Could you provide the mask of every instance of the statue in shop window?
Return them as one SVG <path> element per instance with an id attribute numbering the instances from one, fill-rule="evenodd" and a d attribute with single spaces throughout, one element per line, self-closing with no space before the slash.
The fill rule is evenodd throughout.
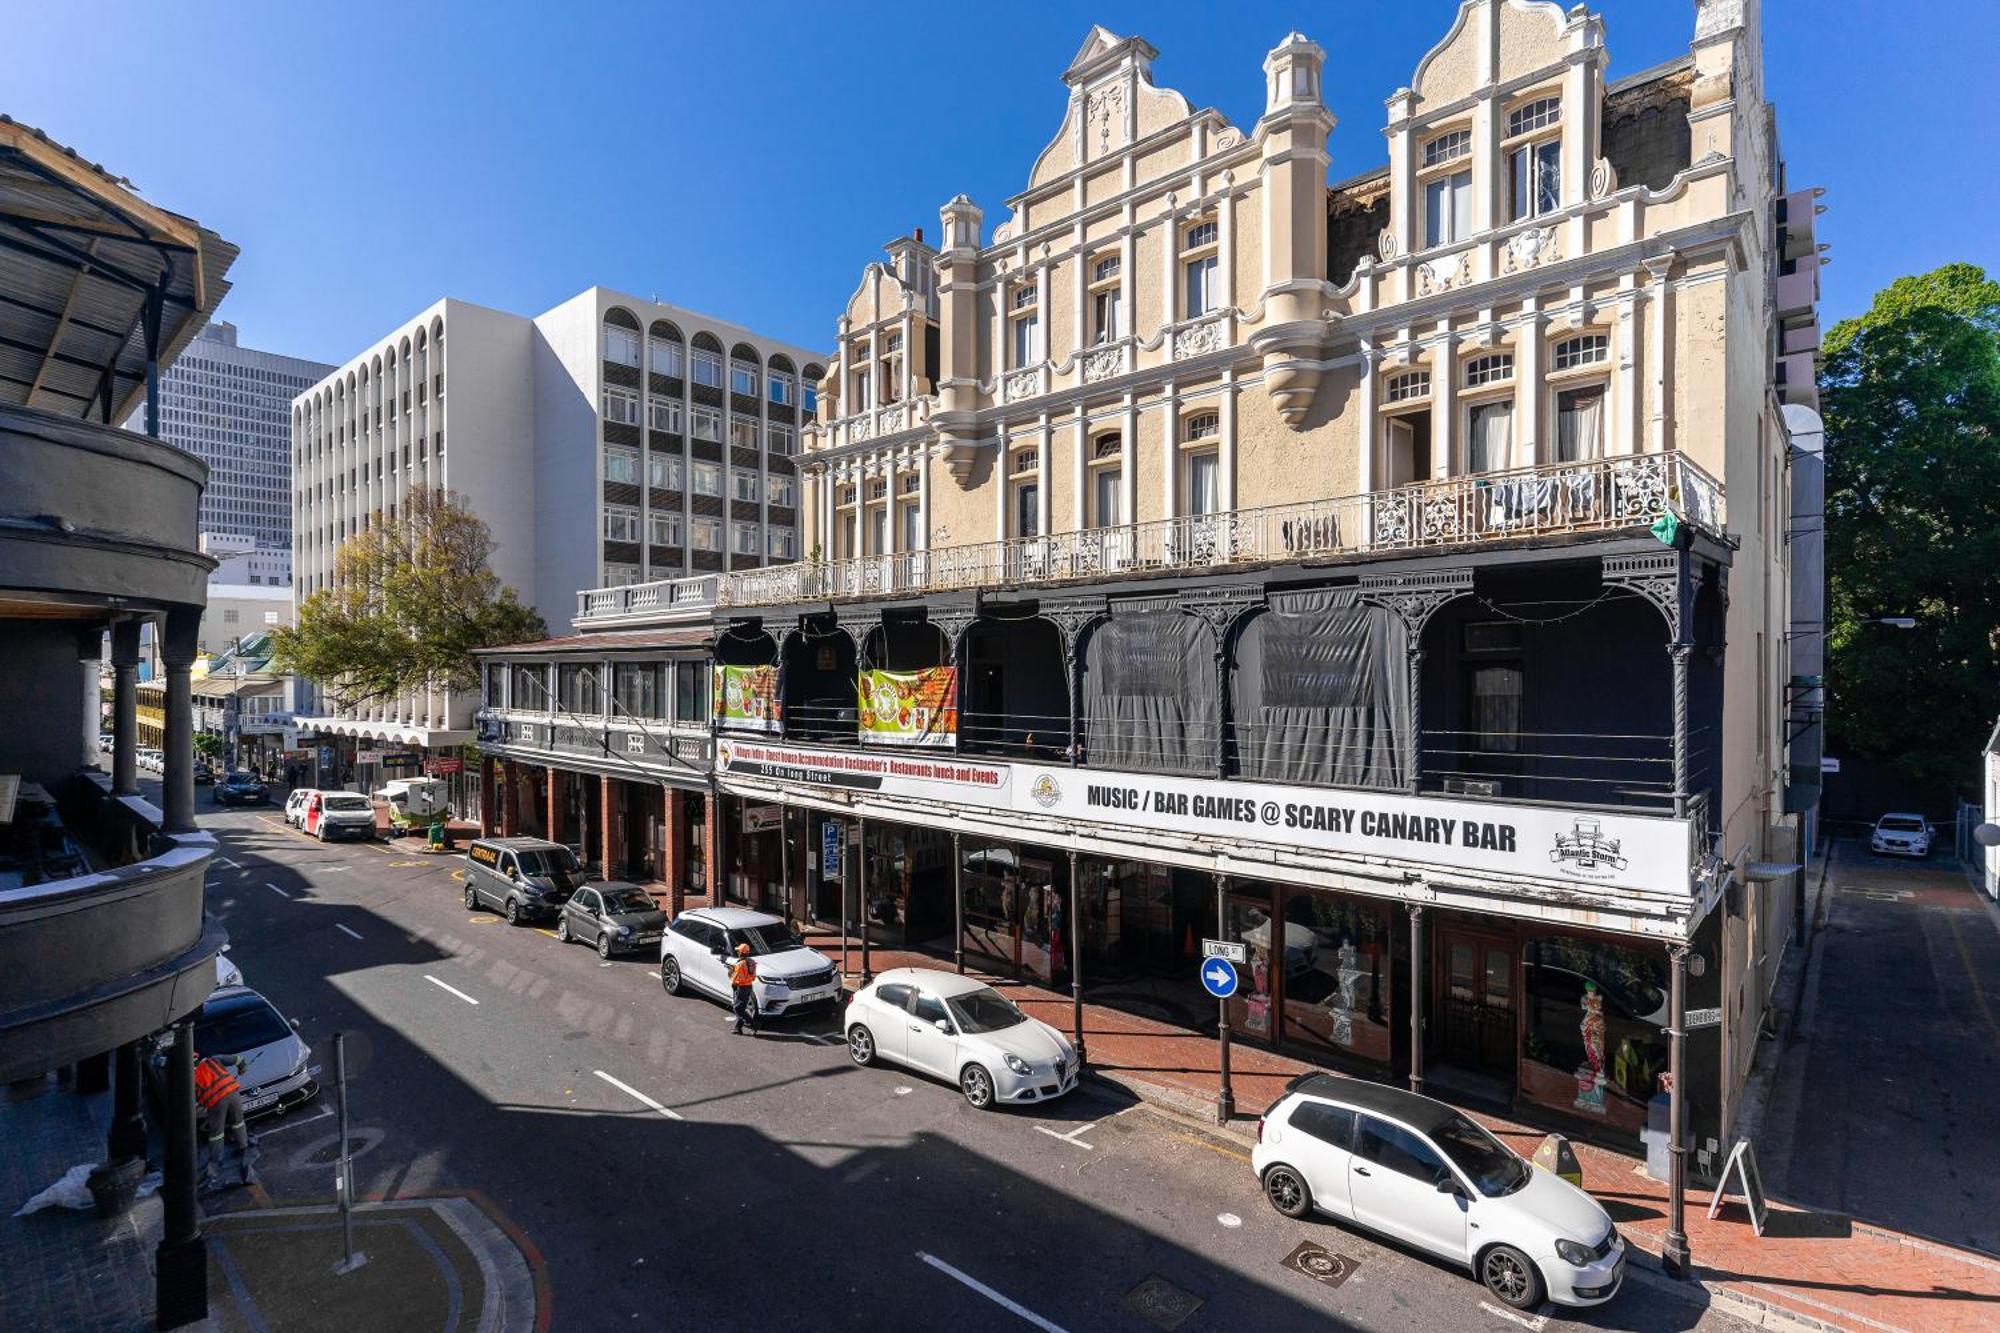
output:
<path id="1" fill-rule="evenodd" d="M 1584 1062 L 1576 1070 L 1578 1092 L 1573 1104 L 1576 1109 L 1599 1115 L 1605 1114 L 1606 1025 L 1603 995 L 1594 981 L 1586 981 L 1581 1003 L 1582 1017 L 1579 1028 L 1584 1050 Z"/>

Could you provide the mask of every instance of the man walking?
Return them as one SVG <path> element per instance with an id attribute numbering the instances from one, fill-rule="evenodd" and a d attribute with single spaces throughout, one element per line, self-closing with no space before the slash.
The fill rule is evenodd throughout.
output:
<path id="1" fill-rule="evenodd" d="M 225 1133 L 234 1143 L 238 1152 L 241 1184 L 248 1185 L 256 1182 L 250 1154 L 253 1141 L 248 1134 L 239 1082 L 233 1073 L 214 1057 L 199 1057 L 195 1069 L 195 1092 L 198 1111 L 203 1119 L 203 1133 L 207 1146 L 206 1163 L 202 1185 L 205 1189 L 220 1185 L 220 1171 Z"/>
<path id="2" fill-rule="evenodd" d="M 730 965 L 729 978 L 732 990 L 733 1032 L 742 1035 L 746 1020 L 754 1036 L 758 1031 L 758 1008 L 754 988 L 756 970 L 749 943 L 738 943 L 736 950 L 736 956 Z"/>

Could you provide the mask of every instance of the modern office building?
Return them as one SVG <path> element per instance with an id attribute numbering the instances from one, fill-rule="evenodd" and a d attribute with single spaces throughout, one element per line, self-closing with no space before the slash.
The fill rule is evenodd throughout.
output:
<path id="1" fill-rule="evenodd" d="M 218 320 L 207 325 L 160 378 L 160 437 L 199 459 L 210 468 L 210 482 L 202 497 L 201 532 L 250 538 L 260 546 L 289 550 L 291 543 L 291 400 L 333 370 L 327 364 L 241 346 L 234 324 Z M 144 401 L 126 423 L 129 429 L 143 429 Z"/>
<path id="2" fill-rule="evenodd" d="M 569 621 L 579 588 L 760 567 L 798 556 L 796 455 L 824 358 L 691 311 L 594 287 L 539 316 L 523 317 L 447 299 L 436 303 L 305 392 L 292 406 L 296 585 L 300 599 L 331 584 L 339 545 L 380 514 L 391 518 L 412 486 L 443 487 L 485 520 L 495 541 L 492 570 L 556 627 Z M 469 742 L 473 699 L 439 691 L 338 716 L 323 689 L 310 722 L 328 736 L 340 772 L 365 785 L 380 777 L 359 756 L 416 757 Z"/>

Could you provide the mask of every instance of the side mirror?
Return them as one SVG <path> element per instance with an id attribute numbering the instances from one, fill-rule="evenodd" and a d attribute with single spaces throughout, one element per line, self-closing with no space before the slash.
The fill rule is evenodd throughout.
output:
<path id="1" fill-rule="evenodd" d="M 296 1031 L 301 1030 L 301 1024 L 298 1019 L 295 1018 L 288 1020 L 290 1028 Z"/>
<path id="2" fill-rule="evenodd" d="M 1436 1191 L 1441 1194 L 1463 1197 L 1464 1193 L 1463 1189 L 1455 1177 L 1447 1175 L 1437 1180 Z"/>
<path id="3" fill-rule="evenodd" d="M 946 1019 L 939 1019 L 935 1021 L 935 1026 L 939 1032 L 947 1036 L 954 1035 L 954 1029 L 951 1023 Z"/>

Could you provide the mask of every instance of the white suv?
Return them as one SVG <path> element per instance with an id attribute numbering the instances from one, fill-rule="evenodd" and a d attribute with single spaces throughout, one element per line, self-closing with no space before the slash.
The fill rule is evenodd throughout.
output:
<path id="1" fill-rule="evenodd" d="M 781 918 L 764 912 L 733 908 L 703 908 L 687 911 L 674 920 L 663 937 L 659 976 L 664 990 L 671 996 L 692 988 L 728 1002 L 731 998 L 727 967 L 739 944 L 749 943 L 756 973 L 754 989 L 760 1017 L 773 1017 L 821 1004 L 835 1005 L 842 992 L 842 981 L 830 958 L 801 944 Z"/>
<path id="2" fill-rule="evenodd" d="M 1261 1121 L 1251 1162 L 1267 1198 L 1280 1213 L 1298 1219 L 1316 1210 L 1347 1220 L 1472 1270 L 1497 1298 L 1517 1309 L 1533 1309 L 1546 1298 L 1560 1305 L 1589 1306 L 1611 1300 L 1622 1283 L 1627 1249 L 1604 1209 L 1580 1188 L 1528 1163 L 1467 1116 L 1446 1104 L 1401 1089 L 1320 1073 L 1299 1076 Z"/>

